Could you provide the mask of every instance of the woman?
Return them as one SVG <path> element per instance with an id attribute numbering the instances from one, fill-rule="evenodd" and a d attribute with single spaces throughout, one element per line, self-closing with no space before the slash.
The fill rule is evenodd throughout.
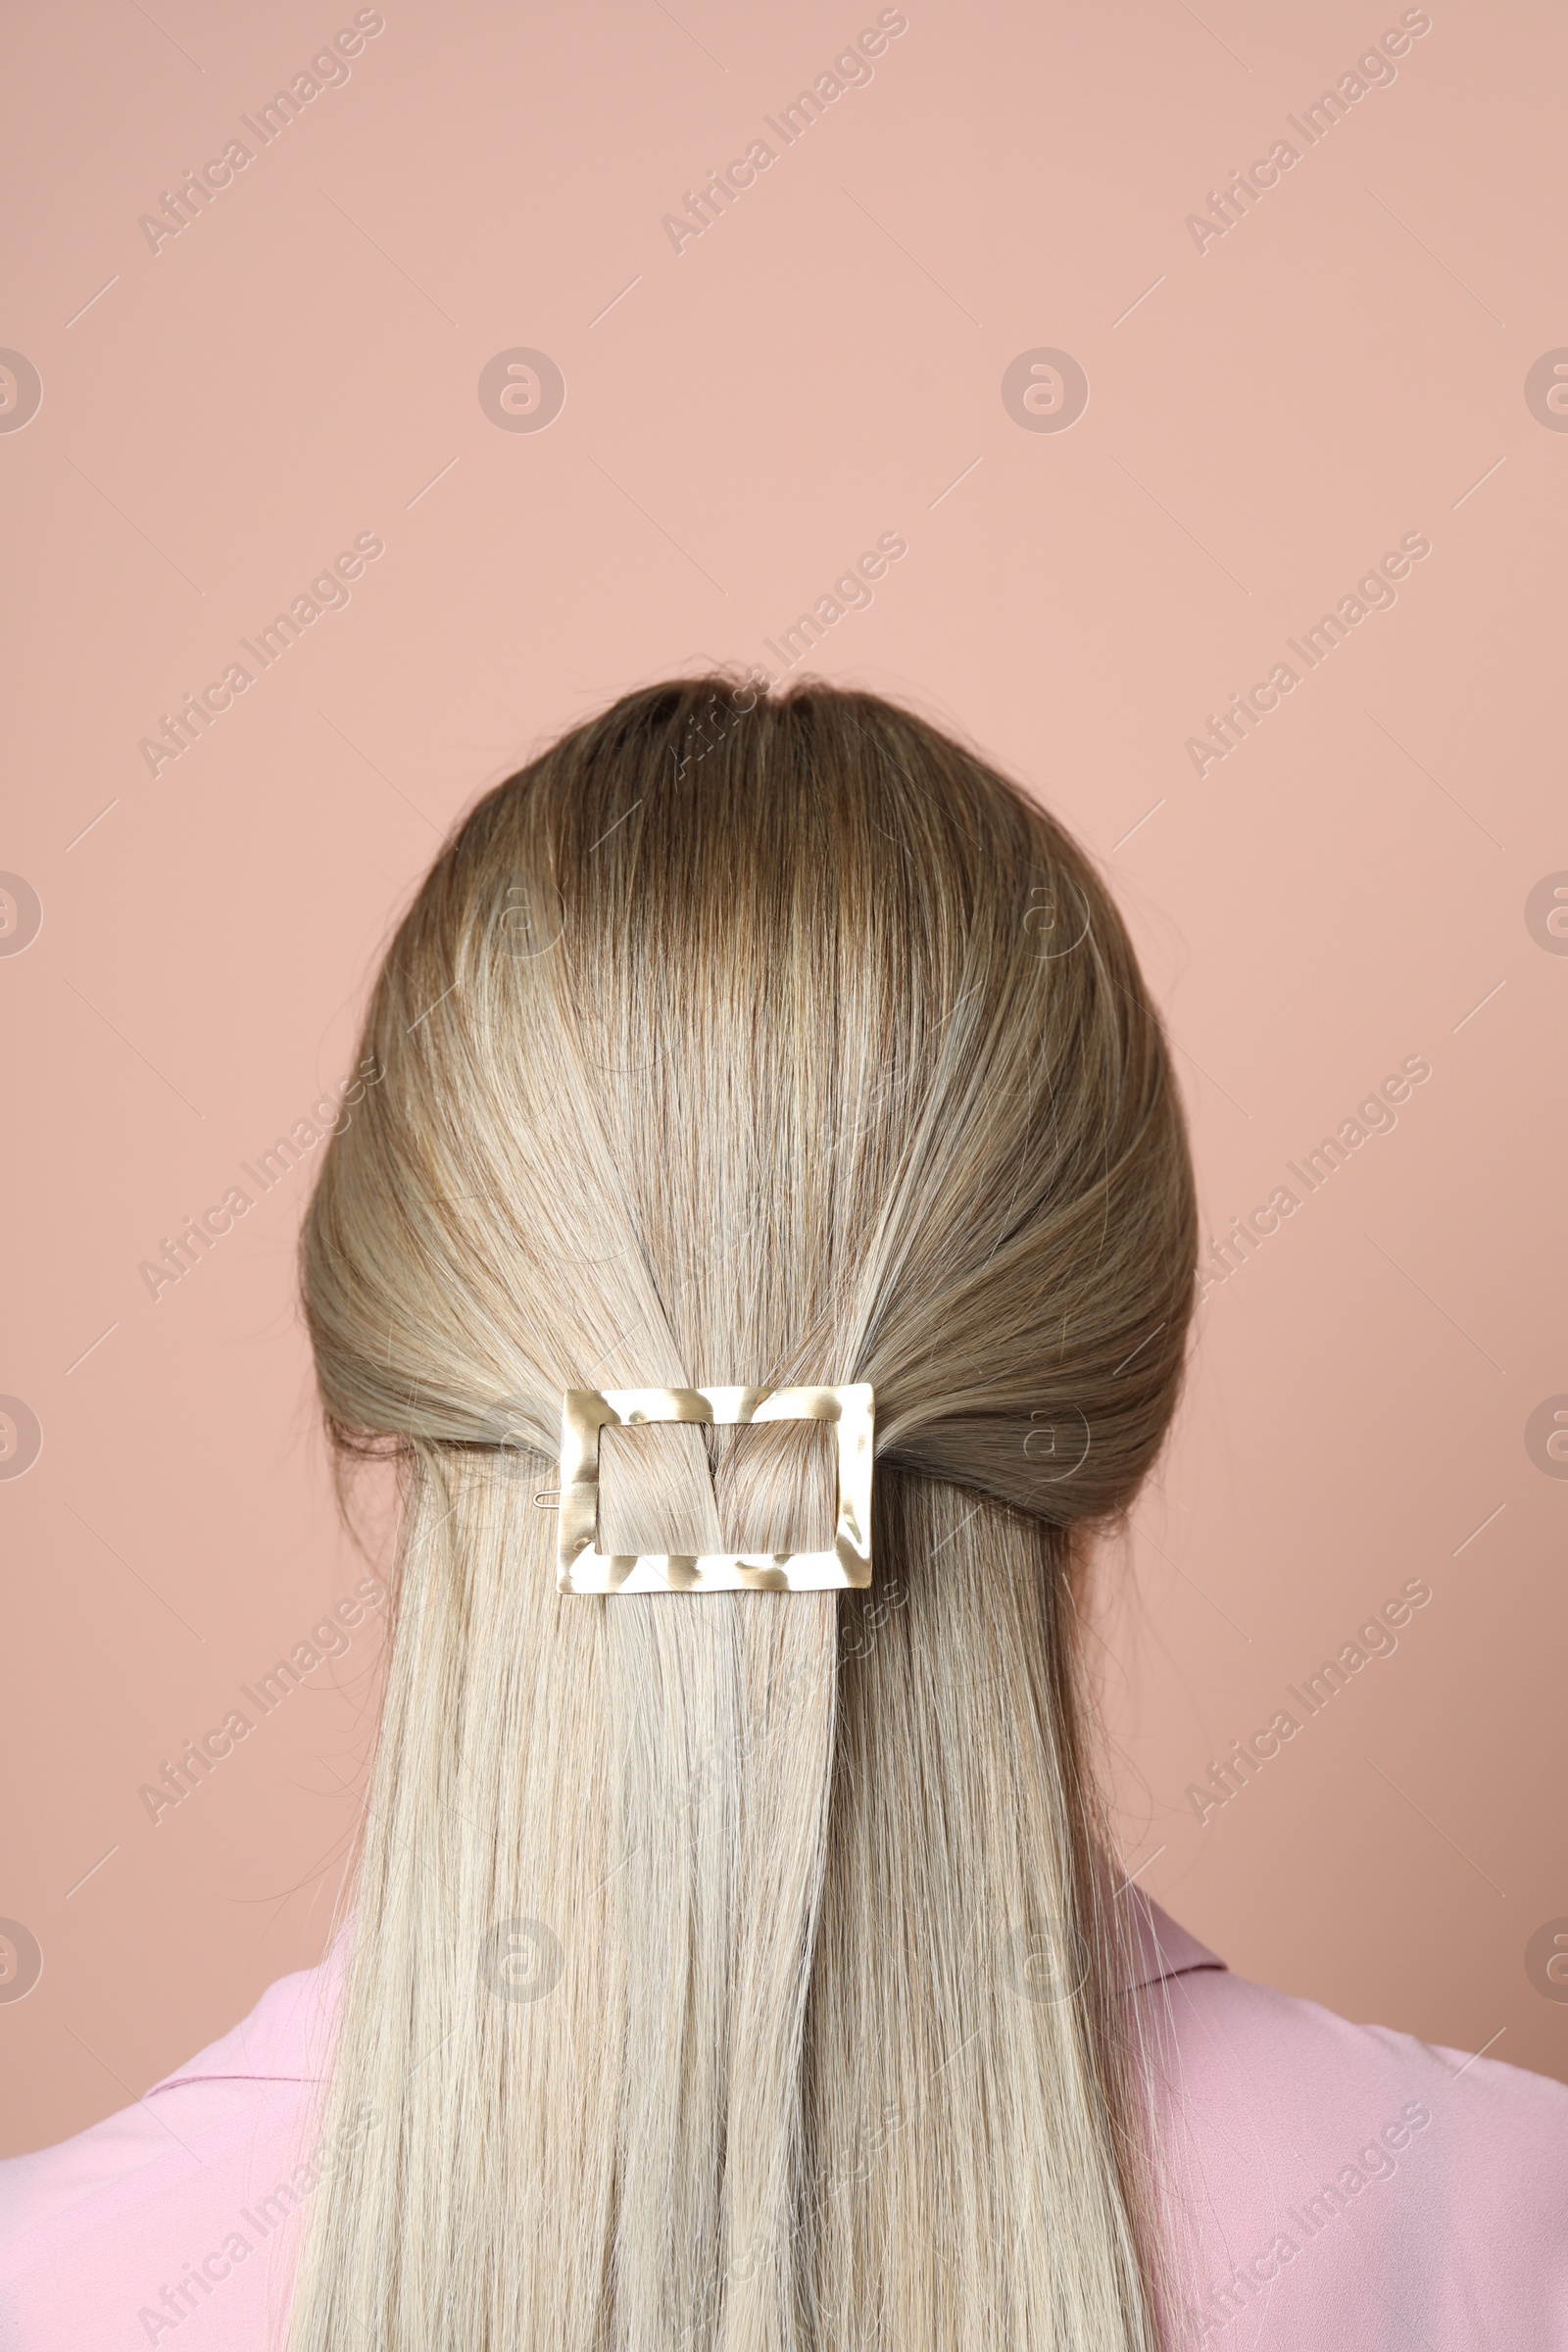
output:
<path id="1" fill-rule="evenodd" d="M 1247 1985 L 1121 1880 L 1095 1789 L 1079 1631 L 1095 1538 L 1126 1512 L 1167 1431 L 1183 1369 L 1196 1256 L 1193 1176 L 1167 1048 L 1120 922 L 1091 865 L 1058 826 L 966 750 L 877 699 L 810 684 L 779 699 L 708 677 L 634 693 L 481 801 L 437 860 L 384 962 L 363 1039 L 380 1080 L 328 1151 L 303 1238 L 303 1287 L 325 1413 L 342 1460 L 395 1452 L 405 1491 L 390 1668 L 350 1911 L 323 1969 L 273 1987 L 248 2023 L 120 2118 L 3 2172 L 12 2343 L 104 2347 L 165 2339 L 315 2352 L 1138 2352 L 1190 2343 L 1395 2348 L 1568 2345 L 1568 2090 Z M 823 1419 L 627 1423 L 619 1391 L 811 1390 Z M 875 1400 L 869 1545 L 845 1494 L 869 1465 L 843 1451 L 855 1389 Z"/>

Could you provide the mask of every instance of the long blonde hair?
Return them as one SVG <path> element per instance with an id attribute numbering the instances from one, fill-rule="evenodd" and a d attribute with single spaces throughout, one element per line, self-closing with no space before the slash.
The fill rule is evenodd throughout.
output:
<path id="1" fill-rule="evenodd" d="M 1160 2329 L 1153 2189 L 1083 1700 L 1079 1612 L 1088 1536 L 1121 1515 L 1160 1446 L 1181 1377 L 1196 1252 L 1190 1157 L 1165 1044 L 1121 923 L 1094 869 L 1059 825 L 963 747 L 886 701 L 809 681 L 780 698 L 712 675 L 634 692 L 483 798 L 442 851 L 384 959 L 364 1035 L 382 1079 L 328 1149 L 302 1244 L 304 1293 L 328 1428 L 344 1453 L 395 1450 L 405 1494 L 388 1679 L 352 1898 L 352 1943 L 322 2127 L 351 2150 L 316 2195 L 290 2321 L 296 2352 L 1149 2352 Z M 564 1388 L 844 1381 L 876 1389 L 875 1583 L 868 1592 L 561 1597 L 551 1509 Z M 819 1546 L 831 1488 L 819 1443 L 804 1425 L 737 1433 L 666 1428 L 606 1434 L 600 1530 L 610 1549 Z"/>

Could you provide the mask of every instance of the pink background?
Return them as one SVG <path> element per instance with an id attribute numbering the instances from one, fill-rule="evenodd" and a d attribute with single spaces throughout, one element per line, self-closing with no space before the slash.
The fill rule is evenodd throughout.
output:
<path id="1" fill-rule="evenodd" d="M 1106 1682 L 1130 1869 L 1236 1967 L 1366 2019 L 1568 2076 L 1568 2008 L 1526 1947 L 1564 1914 L 1563 1478 L 1526 1424 L 1568 1388 L 1560 1291 L 1563 947 L 1531 892 L 1568 866 L 1555 683 L 1568 438 L 1526 373 L 1568 340 L 1560 200 L 1564 23 L 1550 6 L 1434 3 L 1429 27 L 1313 146 L 1288 125 L 1401 18 L 1385 0 L 1332 0 L 1297 15 L 1219 0 L 1083 9 L 910 3 L 906 26 L 791 146 L 763 127 L 879 15 L 849 0 L 779 12 L 692 0 L 532 11 L 386 0 L 384 25 L 267 147 L 240 126 L 355 18 L 351 6 L 100 2 L 14 18 L 4 170 L 24 247 L 0 333 L 41 375 L 42 408 L 0 445 L 11 520 L 9 792 L 0 861 L 38 894 L 43 928 L 0 966 L 8 1054 L 3 1391 L 38 1416 L 42 1454 L 0 1492 L 6 1585 L 3 1914 L 39 1939 L 42 1979 L 0 2016 L 5 2148 L 35 2146 L 112 2110 L 239 2017 L 270 1979 L 318 1956 L 362 1779 L 377 1652 L 373 1618 L 156 1826 L 137 1793 L 365 1574 L 333 1520 L 291 1260 L 312 1154 L 155 1302 L 137 1269 L 350 1071 L 359 1007 L 392 920 L 456 814 L 544 739 L 631 684 L 715 658 L 751 663 L 887 531 L 909 551 L 808 658 L 962 729 L 1054 807 L 1104 863 L 1180 1048 L 1209 1232 L 1253 1209 L 1409 1055 L 1432 1076 L 1202 1306 L 1196 1368 L 1174 1445 L 1117 1573 Z M 1432 1599 L 1238 1795 L 1200 1824 L 1186 1790 L 1413 1577 Z M 1253 731 L 1200 775 L 1186 744 L 1409 533 L 1432 551 Z M 175 761 L 137 749 L 363 533 L 385 551 Z M 476 394 L 486 364 L 518 347 L 549 355 L 567 392 L 546 431 L 501 430 Z M 1025 430 L 1002 400 L 1004 370 L 1039 348 L 1071 354 L 1091 394 L 1069 430 Z M 155 254 L 138 218 L 237 135 L 254 160 Z M 677 253 L 662 218 L 760 136 L 777 160 Z M 1201 251 L 1187 216 L 1283 137 L 1300 160 Z"/>

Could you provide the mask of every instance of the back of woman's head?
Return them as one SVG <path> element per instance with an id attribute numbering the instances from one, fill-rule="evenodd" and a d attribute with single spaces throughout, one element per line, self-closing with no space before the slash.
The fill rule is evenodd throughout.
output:
<path id="1" fill-rule="evenodd" d="M 397 1448 L 406 1473 L 396 1623 L 325 2128 L 342 2157 L 318 2194 L 293 2317 L 296 2348 L 561 2347 L 563 2352 L 1144 2346 L 1153 2340 L 1153 2247 L 1132 2050 L 1082 1722 L 1074 1618 L 1084 1534 L 1124 1510 L 1161 1444 L 1180 1379 L 1196 1254 L 1187 1145 L 1164 1044 L 1120 922 L 1090 864 L 1054 821 L 958 745 L 876 698 L 810 685 L 781 699 L 704 678 L 632 694 L 482 800 L 437 860 L 386 957 L 366 1027 L 378 1080 L 330 1146 L 303 1243 L 307 1305 L 328 1423 L 346 1451 Z M 851 1383 L 876 1391 L 873 1585 L 863 1592 L 560 1595 L 550 1508 L 565 1388 Z M 603 1438 L 599 1546 L 616 1552 L 821 1549 L 832 1538 L 832 1462 L 820 1427 L 612 1429 Z"/>

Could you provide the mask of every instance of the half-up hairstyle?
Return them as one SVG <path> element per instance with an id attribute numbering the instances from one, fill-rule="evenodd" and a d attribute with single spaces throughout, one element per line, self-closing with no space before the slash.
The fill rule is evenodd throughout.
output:
<path id="1" fill-rule="evenodd" d="M 290 2323 L 292 2352 L 1147 2352 L 1158 2341 L 1158 2245 L 1137 2051 L 1082 1691 L 1081 1583 L 1092 1535 L 1118 1522 L 1162 1444 L 1181 1378 L 1197 1253 L 1190 1157 L 1166 1045 L 1121 923 L 1092 865 L 1053 818 L 954 740 L 880 699 L 808 681 L 782 697 L 708 676 L 633 693 L 481 799 L 441 853 L 386 955 L 363 1036 L 379 1079 L 328 1148 L 302 1243 L 304 1293 L 327 1424 L 344 1455 L 394 1450 L 404 1492 L 387 1690 L 350 1901 L 350 1952 L 320 2130 L 349 2153 L 316 2191 Z M 878 1414 L 870 1591 L 561 1596 L 551 1509 L 564 1388 L 871 1382 Z M 600 1547 L 623 1552 L 825 1547 L 833 1484 L 820 1427 L 670 1427 L 605 1434 Z"/>

